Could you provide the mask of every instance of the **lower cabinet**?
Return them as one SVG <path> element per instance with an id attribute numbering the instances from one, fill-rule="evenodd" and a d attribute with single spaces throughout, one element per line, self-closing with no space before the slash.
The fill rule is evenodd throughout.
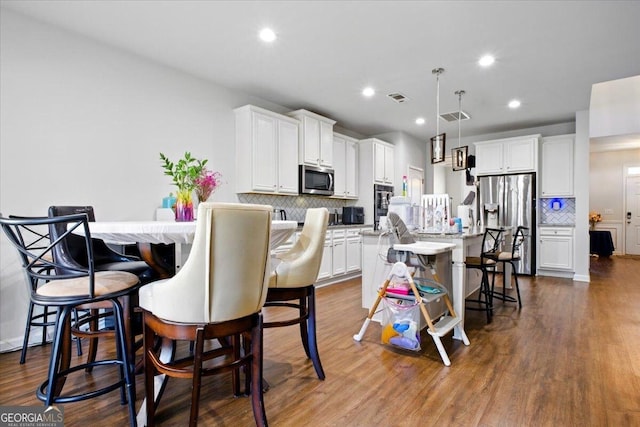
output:
<path id="1" fill-rule="evenodd" d="M 539 227 L 539 232 L 538 259 L 539 261 L 538 270 L 549 270 L 574 271 L 574 229 L 570 227 Z"/>
<path id="2" fill-rule="evenodd" d="M 323 250 L 323 254 L 318 276 L 318 282 L 338 282 L 344 278 L 356 277 L 362 270 L 362 245 L 361 228 L 339 228 L 331 230 L 327 230 Z M 274 250 L 272 254 L 279 254 L 284 253 L 291 249 L 293 245 L 300 236 L 300 231 L 292 235 L 287 242 L 284 243 Z"/>
<path id="3" fill-rule="evenodd" d="M 322 259 L 318 276 L 318 280 L 322 280 L 331 278 L 332 274 L 332 232 L 327 230 L 327 234 L 325 240 Z"/>
<path id="4" fill-rule="evenodd" d="M 346 272 L 348 273 L 361 271 L 362 267 L 362 238 L 360 234 L 360 229 L 348 229 L 346 236 Z"/>
<path id="5" fill-rule="evenodd" d="M 318 281 L 327 283 L 338 282 L 344 279 L 357 276 L 362 271 L 362 247 L 361 228 L 338 228 L 328 230 L 324 245 L 323 256 L 318 277 Z"/>
<path id="6" fill-rule="evenodd" d="M 345 230 L 333 230 L 332 233 L 332 275 L 333 277 L 345 274 L 346 272 L 346 257 L 345 234 Z"/>

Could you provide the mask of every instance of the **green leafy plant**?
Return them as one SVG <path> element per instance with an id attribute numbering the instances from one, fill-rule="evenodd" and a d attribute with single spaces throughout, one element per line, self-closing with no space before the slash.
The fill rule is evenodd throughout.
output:
<path id="1" fill-rule="evenodd" d="M 179 192 L 191 192 L 196 188 L 198 179 L 202 174 L 208 161 L 207 159 L 201 160 L 192 157 L 190 152 L 185 152 L 184 157 L 175 163 L 162 153 L 160 153 L 160 158 L 163 163 L 164 174 L 171 177 Z"/>

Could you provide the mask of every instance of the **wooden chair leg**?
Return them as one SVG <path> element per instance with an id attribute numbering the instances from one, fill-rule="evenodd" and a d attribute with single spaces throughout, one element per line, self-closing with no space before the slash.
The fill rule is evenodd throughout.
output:
<path id="1" fill-rule="evenodd" d="M 197 427 L 197 422 L 199 410 L 199 403 L 201 384 L 201 380 L 204 346 L 204 329 L 199 328 L 196 333 L 196 339 L 194 353 L 192 387 L 190 418 L 189 427 Z M 235 340 L 234 336 L 231 340 Z"/>
<path id="2" fill-rule="evenodd" d="M 77 336 L 73 338 L 76 340 L 77 356 L 81 356 L 83 355 L 82 348 L 82 342 L 80 337 Z M 72 314 L 74 323 L 78 323 L 79 317 L 78 310 L 74 308 L 72 311 Z"/>
<path id="3" fill-rule="evenodd" d="M 251 393 L 251 371 L 252 365 L 243 365 L 243 370 L 245 382 L 244 387 L 244 394 L 248 397 Z M 241 336 L 242 346 L 245 355 L 251 353 L 252 349 L 251 333 L 244 332 Z M 263 387 L 263 391 L 266 391 L 268 388 Z"/>
<path id="4" fill-rule="evenodd" d="M 308 342 L 309 342 L 309 335 L 307 321 L 305 320 L 309 317 L 308 310 L 308 297 L 305 295 L 299 299 L 299 317 L 301 320 L 299 324 L 300 330 L 301 340 L 306 354 L 308 358 L 311 358 L 311 355 Z"/>
<path id="5" fill-rule="evenodd" d="M 234 360 L 238 360 L 241 355 L 241 341 L 240 336 L 236 334 L 230 338 L 230 344 L 232 348 L 233 356 Z M 232 376 L 232 387 L 234 396 L 240 396 L 240 368 L 233 370 L 231 374 Z"/>
<path id="6" fill-rule="evenodd" d="M 319 379 L 324 380 L 325 376 L 320 360 L 317 343 L 316 334 L 316 320 L 315 297 L 315 290 L 313 285 L 307 298 L 307 301 L 309 316 L 307 320 L 309 334 L 307 344 L 309 349 L 309 353 L 316 372 Z"/>
<path id="7" fill-rule="evenodd" d="M 98 344 L 98 337 L 94 338 L 89 338 L 89 346 L 87 356 L 87 364 L 95 361 L 97 356 Z M 89 323 L 89 327 L 90 331 L 97 331 L 99 326 L 98 325 L 98 320 L 99 310 L 95 309 L 90 309 L 89 314 L 92 318 Z M 93 368 L 91 365 L 86 368 L 86 372 L 88 373 L 92 372 Z"/>
<path id="8" fill-rule="evenodd" d="M 251 350 L 252 354 L 251 367 L 251 399 L 255 422 L 257 427 L 264 427 L 268 426 L 265 410 L 263 394 L 263 337 L 262 316 L 260 313 L 257 325 L 252 328 L 251 335 Z"/>

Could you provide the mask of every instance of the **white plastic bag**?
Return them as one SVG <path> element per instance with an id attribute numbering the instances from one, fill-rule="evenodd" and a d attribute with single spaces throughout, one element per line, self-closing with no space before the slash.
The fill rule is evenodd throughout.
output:
<path id="1" fill-rule="evenodd" d="M 420 340 L 420 332 L 419 327 L 421 314 L 419 305 L 413 300 L 384 297 L 383 302 L 384 306 L 381 338 L 382 343 L 407 350 L 416 351 L 421 351 Z"/>

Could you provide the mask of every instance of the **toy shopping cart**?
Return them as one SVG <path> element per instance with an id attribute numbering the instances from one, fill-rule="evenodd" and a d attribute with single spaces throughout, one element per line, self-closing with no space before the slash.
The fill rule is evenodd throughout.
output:
<path id="1" fill-rule="evenodd" d="M 415 301 L 426 322 L 429 334 L 433 340 L 445 365 L 449 367 L 451 363 L 440 338 L 455 329 L 465 345 L 470 344 L 461 323 L 461 317 L 457 316 L 455 312 L 447 291 L 440 283 L 435 266 L 437 254 L 450 251 L 455 245 L 450 243 L 430 242 L 416 242 L 407 230 L 402 221 L 395 213 L 389 213 L 389 220 L 394 237 L 399 243 L 393 243 L 387 254 L 387 262 L 395 262 L 386 279 L 379 290 L 375 303 L 371 308 L 358 334 L 353 336 L 354 340 L 361 341 L 382 299 L 390 297 L 395 298 L 399 295 L 389 286 L 396 282 L 404 282 L 408 284 L 407 299 Z M 448 312 L 434 323 L 428 311 L 426 304 L 441 298 L 445 301 Z M 414 278 L 414 274 L 418 271 L 423 272 L 427 270 L 431 272 L 432 280 L 425 282 L 424 279 Z M 415 271 L 413 275 L 410 271 L 410 267 Z"/>

